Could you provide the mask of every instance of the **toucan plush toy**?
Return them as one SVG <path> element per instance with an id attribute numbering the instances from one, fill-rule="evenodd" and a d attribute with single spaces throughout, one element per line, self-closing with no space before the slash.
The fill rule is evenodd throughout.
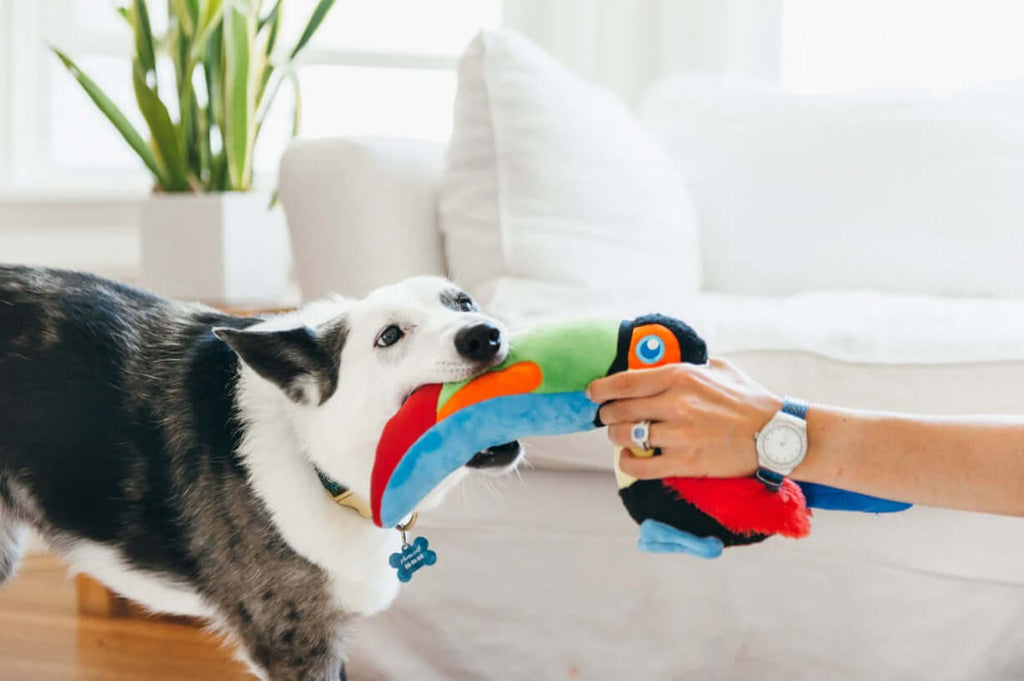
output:
<path id="1" fill-rule="evenodd" d="M 657 314 L 626 321 L 581 320 L 538 326 L 514 338 L 507 358 L 501 365 L 471 380 L 419 388 L 386 425 L 378 445 L 371 484 L 371 505 L 374 522 L 381 527 L 396 527 L 434 487 L 479 452 L 524 437 L 579 432 L 601 427 L 597 405 L 583 393 L 592 380 L 622 371 L 640 370 L 677 362 L 706 363 L 706 344 L 688 324 Z M 616 455 L 616 476 L 622 501 L 632 518 L 640 525 L 640 549 L 652 552 L 683 552 L 709 558 L 719 555 L 724 547 L 756 543 L 777 534 L 796 539 L 810 532 L 810 507 L 877 512 L 902 510 L 909 505 L 827 487 L 784 480 L 773 490 L 754 477 L 729 479 L 677 478 L 641 481 L 623 474 Z"/>

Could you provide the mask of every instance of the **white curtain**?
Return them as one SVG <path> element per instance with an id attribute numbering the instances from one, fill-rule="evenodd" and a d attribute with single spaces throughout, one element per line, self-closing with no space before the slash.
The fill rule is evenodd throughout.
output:
<path id="1" fill-rule="evenodd" d="M 503 23 L 525 34 L 585 78 L 610 88 L 632 105 L 647 86 L 667 74 L 679 72 L 727 73 L 774 79 L 780 76 L 783 0 L 504 0 Z"/>

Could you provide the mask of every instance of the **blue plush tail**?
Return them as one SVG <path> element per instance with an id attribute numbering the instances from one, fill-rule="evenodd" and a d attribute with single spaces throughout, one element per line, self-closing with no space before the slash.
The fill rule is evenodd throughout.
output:
<path id="1" fill-rule="evenodd" d="M 814 483 L 798 482 L 805 496 L 808 507 L 832 510 L 859 511 L 873 513 L 886 513 L 902 511 L 910 508 L 913 504 L 874 497 Z"/>

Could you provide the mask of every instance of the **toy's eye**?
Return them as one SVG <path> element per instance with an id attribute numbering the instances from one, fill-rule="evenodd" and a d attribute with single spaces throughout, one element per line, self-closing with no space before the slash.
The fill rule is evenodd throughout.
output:
<path id="1" fill-rule="evenodd" d="M 666 350 L 664 341 L 657 335 L 652 334 L 644 337 L 636 344 L 635 353 L 637 357 L 642 363 L 650 365 L 658 362 L 664 357 Z"/>
<path id="2" fill-rule="evenodd" d="M 378 336 L 374 343 L 375 347 L 381 348 L 388 347 L 397 343 L 405 334 L 398 325 L 390 325 L 383 330 Z"/>

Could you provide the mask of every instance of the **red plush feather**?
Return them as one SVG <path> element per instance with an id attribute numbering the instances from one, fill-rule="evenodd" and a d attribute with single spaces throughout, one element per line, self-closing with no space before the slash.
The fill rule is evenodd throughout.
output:
<path id="1" fill-rule="evenodd" d="M 769 491 L 759 480 L 751 478 L 665 478 L 662 483 L 676 492 L 684 499 L 715 519 L 730 531 L 739 534 L 778 534 L 793 538 L 801 538 L 810 534 L 810 513 L 800 486 L 787 478 L 777 492 Z"/>
<path id="2" fill-rule="evenodd" d="M 406 401 L 399 412 L 385 425 L 377 447 L 371 479 L 371 507 L 376 525 L 381 526 L 381 498 L 390 477 L 408 449 L 422 434 L 437 422 L 437 405 L 443 385 L 437 384 L 430 384 L 417 389 Z"/>

